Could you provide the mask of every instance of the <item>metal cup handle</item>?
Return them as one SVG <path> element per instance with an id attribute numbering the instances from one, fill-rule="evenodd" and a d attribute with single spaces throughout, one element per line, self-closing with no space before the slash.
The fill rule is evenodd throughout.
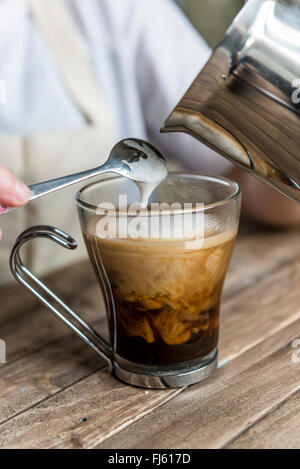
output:
<path id="1" fill-rule="evenodd" d="M 112 372 L 113 366 L 113 350 L 109 343 L 57 296 L 38 278 L 24 265 L 20 256 L 20 249 L 26 243 L 36 238 L 44 238 L 52 240 L 64 248 L 72 250 L 77 248 L 77 243 L 71 236 L 55 227 L 44 225 L 39 225 L 25 230 L 17 239 L 10 255 L 10 268 L 15 279 L 52 312 L 106 361 L 110 372 Z"/>

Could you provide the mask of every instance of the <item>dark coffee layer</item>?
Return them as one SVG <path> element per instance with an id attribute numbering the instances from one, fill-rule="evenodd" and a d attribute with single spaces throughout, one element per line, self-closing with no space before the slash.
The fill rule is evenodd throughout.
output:
<path id="1" fill-rule="evenodd" d="M 218 328 L 219 309 L 219 305 L 216 306 L 207 311 L 202 311 L 198 321 L 195 321 L 195 329 L 200 331 L 192 334 L 187 342 L 176 345 L 170 345 L 164 342 L 158 331 L 153 324 L 151 314 L 146 312 L 144 314 L 151 326 L 155 336 L 155 342 L 149 343 L 141 337 L 128 337 L 122 325 L 121 321 L 118 321 L 117 334 L 117 354 L 130 361 L 141 364 L 152 365 L 173 365 L 204 357 L 210 353 L 217 347 L 219 326 Z M 123 304 L 117 306 L 118 313 L 124 314 L 124 309 L 132 308 L 130 305 Z M 191 325 L 189 322 L 186 329 L 190 329 Z M 141 312 L 136 312 L 136 314 L 141 316 Z M 131 311 L 130 316 L 135 313 Z M 202 325 L 203 329 L 199 329 Z"/>

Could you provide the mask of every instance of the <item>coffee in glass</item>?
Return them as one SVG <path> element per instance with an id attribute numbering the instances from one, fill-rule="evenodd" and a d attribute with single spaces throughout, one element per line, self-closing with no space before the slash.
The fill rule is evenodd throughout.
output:
<path id="1" fill-rule="evenodd" d="M 152 204 L 164 204 L 169 207 L 178 202 L 182 208 L 188 202 L 188 210 L 194 218 L 197 211 L 201 212 L 200 234 L 197 226 L 193 226 L 189 233 L 177 229 L 178 211 L 167 213 L 171 218 L 171 227 L 167 236 L 160 230 L 168 210 L 148 211 L 147 228 L 154 218 L 159 219 L 160 232 L 154 236 L 149 229 L 133 237 L 128 228 L 130 221 L 136 222 L 137 212 L 131 215 L 126 214 L 125 236 L 119 237 L 116 229 L 113 235 L 108 231 L 103 232 L 103 218 L 117 217 L 114 227 L 120 224 L 121 214 L 115 194 L 125 194 L 129 203 L 136 201 L 138 196 L 131 182 L 114 179 L 100 183 L 95 195 L 92 187 L 78 195 L 80 199 L 110 201 L 117 210 L 87 212 L 89 206 L 79 207 L 84 238 L 91 261 L 104 295 L 109 291 L 108 305 L 111 342 L 115 347 L 115 353 L 122 366 L 131 368 L 137 366 L 150 371 L 176 369 L 198 363 L 206 364 L 216 360 L 219 326 L 220 299 L 238 228 L 240 209 L 240 196 L 238 186 L 228 180 L 192 174 L 177 174 L 173 173 L 155 191 L 150 200 Z"/>
<path id="2" fill-rule="evenodd" d="M 218 225 L 212 216 L 207 215 L 206 226 L 203 243 L 199 249 L 195 239 L 195 250 L 191 245 L 186 250 L 186 240 L 154 239 L 104 239 L 96 236 L 97 218 L 90 221 L 89 231 L 84 231 L 84 238 L 97 278 L 102 286 L 102 279 L 99 274 L 102 264 L 112 289 L 116 318 L 116 353 L 131 362 L 150 365 L 174 365 L 205 357 L 216 349 L 218 339 L 220 299 L 227 269 L 230 261 L 237 230 L 236 224 L 224 231 Z"/>

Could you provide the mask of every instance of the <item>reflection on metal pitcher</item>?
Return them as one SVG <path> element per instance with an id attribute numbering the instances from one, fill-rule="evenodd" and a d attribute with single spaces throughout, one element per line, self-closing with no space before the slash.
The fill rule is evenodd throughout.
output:
<path id="1" fill-rule="evenodd" d="M 191 134 L 233 162 L 262 180 L 273 186 L 294 200 L 300 203 L 300 158 L 299 154 L 300 136 L 299 129 L 300 121 L 299 94 L 295 87 L 299 87 L 300 67 L 300 2 L 293 2 L 285 0 L 249 0 L 231 25 L 223 39 L 204 68 L 166 122 L 162 132 L 181 131 Z"/>

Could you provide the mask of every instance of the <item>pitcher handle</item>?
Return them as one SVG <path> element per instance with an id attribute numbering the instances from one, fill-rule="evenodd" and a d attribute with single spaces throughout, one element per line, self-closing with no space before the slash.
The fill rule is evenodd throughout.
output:
<path id="1" fill-rule="evenodd" d="M 112 348 L 106 340 L 57 296 L 38 278 L 24 265 L 20 256 L 20 248 L 26 243 L 36 238 L 45 238 L 53 241 L 67 249 L 73 250 L 77 248 L 77 243 L 71 236 L 57 228 L 45 225 L 39 225 L 25 230 L 17 239 L 10 255 L 10 269 L 17 282 L 22 285 L 45 306 L 70 328 L 95 351 L 106 361 L 110 372 L 112 372 L 113 352 Z M 80 325 L 81 329 L 77 326 Z"/>

